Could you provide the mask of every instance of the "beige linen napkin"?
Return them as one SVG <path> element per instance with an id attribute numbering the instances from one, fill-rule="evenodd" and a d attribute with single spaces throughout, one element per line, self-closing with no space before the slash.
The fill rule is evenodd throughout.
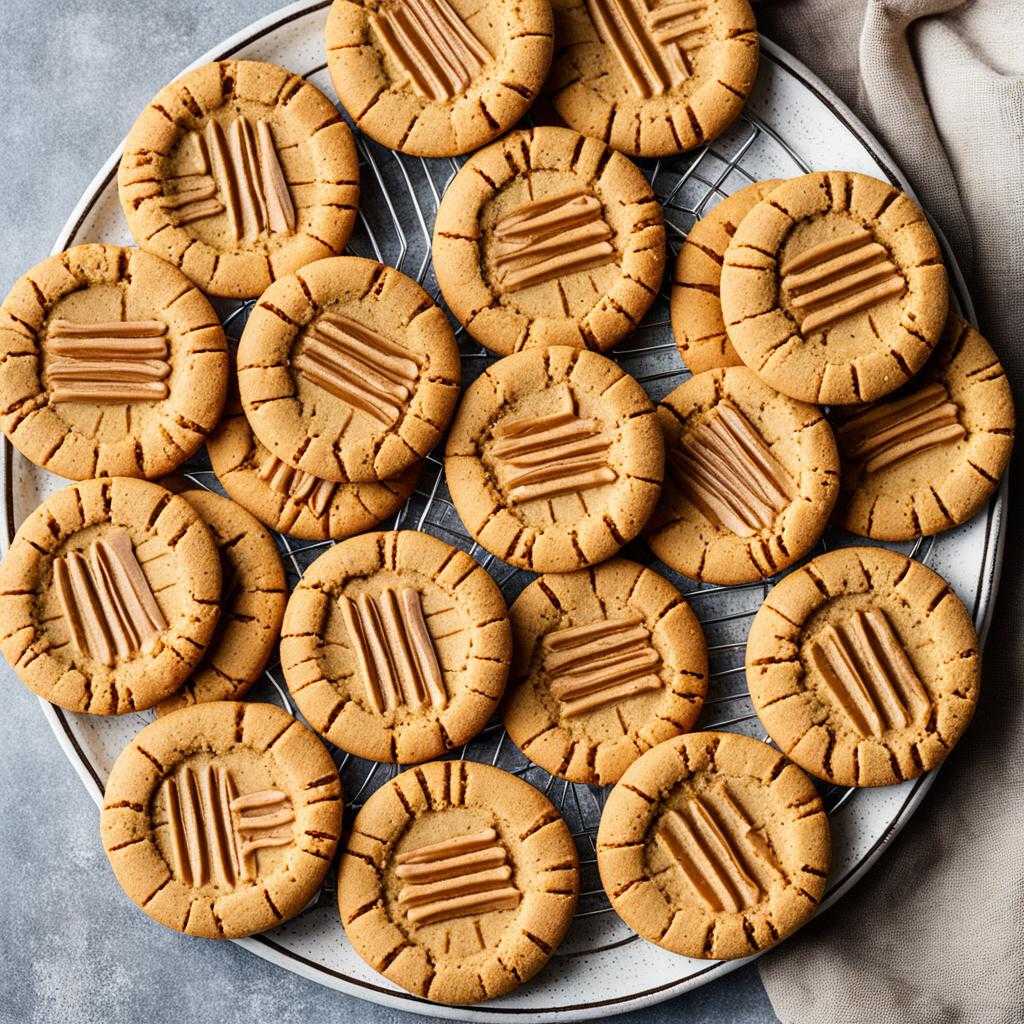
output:
<path id="1" fill-rule="evenodd" d="M 1020 1024 L 1024 1019 L 1024 590 L 1020 565 L 1024 530 L 1024 463 L 1019 442 L 1013 466 L 1005 568 L 985 657 L 984 683 L 976 719 L 914 818 L 868 875 L 829 912 L 761 963 L 762 978 L 783 1024 Z M 758 5 L 761 29 L 813 68 L 879 134 L 947 236 L 965 271 L 983 329 L 1005 364 L 1018 401 L 1024 385 L 1024 0 L 794 0 Z"/>

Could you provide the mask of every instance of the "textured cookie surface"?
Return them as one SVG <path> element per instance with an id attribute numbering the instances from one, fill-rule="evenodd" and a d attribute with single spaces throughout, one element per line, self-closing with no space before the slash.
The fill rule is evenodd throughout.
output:
<path id="1" fill-rule="evenodd" d="M 466 392 L 448 440 L 445 468 L 450 494 L 462 521 L 478 543 L 508 563 L 539 572 L 567 572 L 606 560 L 637 535 L 655 506 L 664 471 L 664 444 L 650 400 L 637 382 L 611 361 L 595 353 L 560 346 L 517 353 L 489 366 Z"/>
<path id="2" fill-rule="evenodd" d="M 714 139 L 738 116 L 757 76 L 759 45 L 754 15 L 747 0 L 700 0 L 693 2 L 630 0 L 554 0 L 556 54 L 547 88 L 558 114 L 573 128 L 604 141 L 617 150 L 640 156 L 663 156 L 688 150 Z"/>
<path id="3" fill-rule="evenodd" d="M 228 377 L 228 358 L 223 330 L 213 307 L 180 271 L 164 261 L 134 249 L 92 244 L 79 246 L 41 262 L 16 282 L 0 308 L 0 357 L 5 367 L 0 383 L 0 425 L 12 444 L 31 461 L 66 478 L 80 479 L 103 476 L 159 477 L 168 473 L 192 455 L 216 425 L 224 404 Z"/>
<path id="4" fill-rule="evenodd" d="M 312 261 L 340 254 L 352 233 L 359 196 L 358 160 L 351 132 L 329 100 L 313 85 L 277 65 L 251 61 L 224 61 L 195 69 L 163 89 L 139 117 L 127 138 L 118 176 L 120 199 L 130 229 L 139 245 L 176 265 L 206 292 L 221 297 L 256 298 L 275 280 Z"/>
<path id="5" fill-rule="evenodd" d="M 643 173 L 633 164 L 598 141 L 564 128 L 543 127 L 510 134 L 469 159 L 446 190 L 434 228 L 433 255 L 438 281 L 448 305 L 470 334 L 491 350 L 503 355 L 531 346 L 562 345 L 607 350 L 635 328 L 655 298 L 661 284 L 665 260 L 665 234 L 662 211 Z"/>
<path id="6" fill-rule="evenodd" d="M 489 765 L 459 760 L 432 763 L 402 773 L 374 793 L 357 815 L 339 871 L 338 888 L 340 918 L 352 946 L 372 967 L 403 988 L 437 1003 L 472 1003 L 506 994 L 538 973 L 563 938 L 574 914 L 579 887 L 577 850 L 567 826 L 550 802 L 526 782 Z"/>
<path id="7" fill-rule="evenodd" d="M 420 470 L 415 466 L 394 480 L 344 484 L 322 479 L 292 468 L 273 455 L 255 438 L 240 405 L 230 409 L 207 445 L 213 470 L 231 498 L 272 529 L 302 540 L 339 540 L 372 528 L 398 511 L 413 491 Z"/>
<path id="8" fill-rule="evenodd" d="M 655 744 L 692 728 L 700 712 L 707 689 L 707 649 L 699 621 L 678 590 L 658 574 L 634 562 L 616 558 L 590 570 L 542 576 L 524 589 L 511 608 L 514 656 L 510 691 L 503 706 L 503 719 L 510 738 L 532 760 L 551 773 L 571 781 L 603 785 L 615 782 L 635 759 Z"/>
<path id="9" fill-rule="evenodd" d="M 326 748 L 307 728 L 278 707 L 261 703 L 213 702 L 186 708 L 162 717 L 138 733 L 117 758 L 107 782 L 101 816 L 101 838 L 119 885 L 152 919 L 179 932 L 209 938 L 236 938 L 267 930 L 298 914 L 317 892 L 329 868 L 341 830 L 342 792 L 337 770 Z"/>
<path id="10" fill-rule="evenodd" d="M 833 433 L 819 408 L 776 393 L 745 366 L 709 370 L 684 382 L 658 405 L 658 417 L 665 434 L 667 471 L 665 488 L 647 531 L 648 544 L 662 561 L 691 578 L 719 584 L 738 584 L 771 576 L 806 555 L 822 535 L 837 497 L 839 460 Z"/>
<path id="11" fill-rule="evenodd" d="M 539 91 L 550 66 L 552 50 L 552 16 L 548 0 L 490 0 L 485 5 L 464 0 L 335 0 L 327 20 L 326 39 L 328 66 L 338 96 L 362 132 L 384 145 L 412 155 L 433 157 L 452 156 L 474 150 L 511 127 L 524 114 Z"/>
<path id="12" fill-rule="evenodd" d="M 671 294 L 671 316 L 673 333 L 683 361 L 693 374 L 717 367 L 743 365 L 728 339 L 719 298 L 722 266 L 726 250 L 740 223 L 747 213 L 782 182 L 778 178 L 751 184 L 724 199 L 694 225 L 682 242 L 675 265 Z"/>
<path id="13" fill-rule="evenodd" d="M 656 746 L 633 764 L 610 794 L 603 812 L 597 839 L 597 857 L 602 881 L 616 912 L 644 938 L 680 955 L 706 959 L 735 959 L 757 953 L 782 940 L 810 918 L 824 892 L 831 861 L 830 828 L 824 807 L 811 780 L 776 750 L 752 738 L 738 734 L 703 732 L 680 736 Z"/>
<path id="14" fill-rule="evenodd" d="M 842 492 L 835 522 L 851 532 L 878 539 L 900 541 L 941 532 L 973 518 L 997 487 L 1012 453 L 1015 420 L 1012 392 L 999 359 L 981 333 L 951 312 L 942 340 L 922 374 L 895 397 L 836 419 L 836 433 L 842 461 Z"/>
<path id="15" fill-rule="evenodd" d="M 469 555 L 429 535 L 412 531 L 367 534 L 344 541 L 323 554 L 308 568 L 287 604 L 280 655 L 287 684 L 304 717 L 331 742 L 354 755 L 380 761 L 410 763 L 428 760 L 469 741 L 486 725 L 505 689 L 511 654 L 510 628 L 504 599 L 491 577 Z"/>
<path id="16" fill-rule="evenodd" d="M 200 517 L 185 500 L 152 483 L 126 478 L 111 478 L 77 483 L 51 496 L 23 522 L 0 568 L 0 650 L 23 682 L 42 697 L 69 710 L 105 715 L 120 714 L 147 709 L 176 691 L 204 656 L 218 620 L 222 577 L 216 544 Z"/>
<path id="17" fill-rule="evenodd" d="M 817 172 L 786 181 L 744 217 L 727 251 L 721 274 L 721 304 L 729 339 L 743 361 L 780 392 L 805 401 L 827 404 L 851 404 L 873 400 L 895 390 L 921 368 L 939 339 L 948 309 L 948 288 L 939 245 L 919 206 L 893 186 L 868 176 L 849 172 Z"/>
<path id="18" fill-rule="evenodd" d="M 157 706 L 157 714 L 161 715 L 195 703 L 235 699 L 245 694 L 259 677 L 277 644 L 286 601 L 286 578 L 277 547 L 272 538 L 256 519 L 234 502 L 210 491 L 195 489 L 180 493 L 211 532 L 220 554 L 223 580 L 220 621 L 203 660 L 180 690 Z"/>
<path id="19" fill-rule="evenodd" d="M 356 482 L 391 479 L 411 468 L 439 441 L 455 409 L 461 370 L 458 350 L 449 320 L 418 284 L 391 267 L 355 256 L 320 261 L 274 283 L 256 304 L 244 330 L 238 352 L 240 398 L 254 433 L 271 453 L 289 466 L 325 480 Z"/>
<path id="20" fill-rule="evenodd" d="M 980 643 L 965 607 L 944 579 L 927 567 L 896 552 L 878 548 L 845 548 L 817 557 L 774 587 L 753 621 L 746 648 L 746 675 L 754 706 L 769 735 L 782 751 L 812 774 L 843 786 L 885 786 L 913 778 L 937 766 L 958 740 L 972 716 L 979 693 Z"/>

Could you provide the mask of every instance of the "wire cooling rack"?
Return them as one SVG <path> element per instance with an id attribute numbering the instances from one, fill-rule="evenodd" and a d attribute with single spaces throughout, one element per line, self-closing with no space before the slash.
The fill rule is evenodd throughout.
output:
<path id="1" fill-rule="evenodd" d="M 583 895 L 577 920 L 543 973 L 508 997 L 473 1007 L 438 1007 L 383 980 L 348 947 L 339 928 L 332 881 L 305 913 L 270 933 L 236 941 L 252 952 L 291 972 L 361 998 L 450 1020 L 484 1021 L 578 1021 L 651 1005 L 720 977 L 737 964 L 692 961 L 641 942 L 608 908 L 595 867 L 594 838 L 605 794 L 600 788 L 566 784 L 528 763 L 494 722 L 472 742 L 449 756 L 494 763 L 528 780 L 559 805 L 578 844 L 583 865 Z M 876 175 L 913 194 L 891 157 L 831 92 L 795 59 L 762 37 L 760 72 L 743 117 L 712 145 L 685 156 L 642 165 L 665 208 L 673 254 L 694 222 L 724 197 L 756 179 L 778 178 L 834 166 Z M 358 136 L 363 188 L 359 225 L 349 251 L 392 264 L 438 295 L 430 259 L 430 234 L 440 199 L 459 162 L 404 158 Z M 745 687 L 742 664 L 746 629 L 772 582 L 729 588 L 693 584 L 652 560 L 644 544 L 634 543 L 622 554 L 660 570 L 686 594 L 705 627 L 711 654 L 711 688 L 698 727 L 740 731 L 763 738 Z M 833 824 L 833 870 L 821 908 L 826 907 L 851 887 L 909 819 L 934 778 L 929 776 L 881 790 L 822 790 Z M 899 546 L 942 572 L 966 602 L 983 637 L 990 619 L 1003 543 L 1007 489 L 1005 480 L 997 498 L 973 522 L 927 543 Z M 192 65 L 234 57 L 272 61 L 293 69 L 333 96 L 323 54 L 323 28 L 332 0 L 296 0 L 218 45 Z M 41 711 L 96 804 L 101 804 L 106 777 L 119 751 L 151 717 L 149 713 L 110 718 L 71 714 L 40 700 Z M 450 502 L 440 460 L 428 457 L 416 491 L 404 509 L 380 527 L 427 530 L 471 553 L 491 572 L 511 602 L 532 577 L 493 558 L 469 539 Z M 658 400 L 687 377 L 672 340 L 666 291 L 637 331 L 613 355 Z M 117 150 L 75 206 L 53 252 L 90 240 L 131 245 L 117 198 Z M 26 462 L 0 437 L 0 549 L 9 544 L 18 522 L 62 482 Z M 345 780 L 349 814 L 399 769 L 334 753 Z M 292 583 L 328 545 L 277 538 Z M 250 696 L 292 707 L 277 664 L 272 664 Z M 493 357 L 459 332 L 465 383 L 469 384 Z M 955 254 L 944 246 L 955 300 L 969 318 L 974 316 Z M 218 304 L 229 335 L 237 341 L 252 304 Z M 199 458 L 183 470 L 199 486 L 219 490 L 207 463 Z M 821 548 L 853 541 L 829 535 Z"/>
<path id="2" fill-rule="evenodd" d="M 356 132 L 363 188 L 357 228 L 348 251 L 392 265 L 420 283 L 447 312 L 431 263 L 431 232 L 441 197 L 462 164 L 459 160 L 440 161 L 410 158 L 380 146 Z M 641 164 L 664 208 L 672 261 L 690 228 L 725 196 L 763 177 L 766 163 L 780 168 L 780 176 L 793 176 L 811 169 L 785 140 L 755 115 L 746 112 L 726 135 L 692 153 Z M 743 658 L 748 624 L 776 579 L 730 587 L 693 583 L 655 559 L 641 542 L 633 542 L 622 553 L 666 575 L 691 602 L 706 632 L 711 662 L 709 693 L 697 728 L 743 731 L 767 740 L 756 719 L 745 684 Z M 582 874 L 578 918 L 612 913 L 596 870 L 596 834 L 607 788 L 561 781 L 527 760 L 511 743 L 499 721 L 493 721 L 475 739 L 448 756 L 492 763 L 524 778 L 548 796 L 564 815 L 579 849 Z M 507 565 L 481 547 L 468 535 L 451 502 L 443 471 L 443 443 L 427 457 L 414 494 L 395 516 L 381 524 L 380 529 L 413 529 L 431 533 L 471 554 L 491 573 L 510 604 L 536 574 Z M 669 305 L 671 273 L 667 273 L 661 293 L 637 331 L 611 354 L 657 401 L 691 375 L 680 360 L 671 332 Z M 355 813 L 372 792 L 403 769 L 399 766 L 367 761 L 333 749 L 344 782 L 348 815 Z M 335 542 L 302 542 L 276 534 L 292 588 L 306 567 Z M 453 318 L 461 354 L 464 386 L 497 358 L 469 337 Z M 273 698 L 295 713 L 278 662 L 267 668 L 262 685 L 249 696 Z M 228 337 L 236 345 L 254 303 L 220 304 Z M 187 464 L 183 474 L 198 486 L 221 491 L 205 455 Z M 824 786 L 822 796 L 831 814 L 853 798 L 855 790 Z M 919 541 L 906 552 L 927 562 L 933 543 Z M 331 879 L 314 907 L 333 898 Z M 821 543 L 819 552 L 841 541 L 831 535 Z"/>

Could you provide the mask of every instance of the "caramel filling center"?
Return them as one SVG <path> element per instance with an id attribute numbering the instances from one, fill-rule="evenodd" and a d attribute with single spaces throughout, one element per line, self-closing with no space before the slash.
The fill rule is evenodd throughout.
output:
<path id="1" fill-rule="evenodd" d="M 722 399 L 708 418 L 670 450 L 670 460 L 682 491 L 711 521 L 741 537 L 750 537 L 772 526 L 776 518 L 794 499 L 796 490 L 787 472 L 752 424 L 732 402 Z"/>
<path id="2" fill-rule="evenodd" d="M 692 54 L 706 44 L 711 26 L 706 3 L 687 0 L 664 3 L 649 11 L 644 0 L 586 0 L 586 7 L 602 42 L 612 50 L 635 92 L 644 99 L 665 94 L 681 84 L 693 75 Z"/>
<path id="3" fill-rule="evenodd" d="M 859 735 L 879 737 L 889 728 L 900 729 L 926 715 L 931 706 L 931 700 L 912 664 L 903 645 L 882 608 L 872 608 L 865 611 L 859 610 L 843 623 L 826 626 L 811 648 L 811 660 L 819 675 L 829 696 Z"/>
<path id="4" fill-rule="evenodd" d="M 119 321 L 82 324 L 56 318 L 49 326 L 45 343 L 46 351 L 52 358 L 46 369 L 46 379 L 50 400 L 54 403 L 122 404 L 167 399 L 169 392 L 168 379 L 171 374 L 167 324 L 162 321 Z"/>
<path id="5" fill-rule="evenodd" d="M 601 201 L 590 192 L 576 191 L 562 196 L 526 203 L 499 221 L 494 228 L 497 278 L 503 292 L 508 293 L 556 279 L 569 274 L 607 264 L 615 259 L 615 250 L 610 240 L 614 233 L 604 218 Z"/>
<path id="6" fill-rule="evenodd" d="M 438 711 L 447 705 L 448 695 L 433 639 L 425 620 L 420 592 L 411 588 L 396 589 L 388 587 L 375 597 L 364 592 L 354 600 L 342 595 L 338 600 L 358 672 L 363 681 L 369 703 L 379 715 L 403 704 L 415 710 L 427 703 Z"/>
<path id="7" fill-rule="evenodd" d="M 113 667 L 118 658 L 128 658 L 141 651 L 148 653 L 154 648 L 159 635 L 168 625 L 136 556 L 128 533 L 118 528 L 95 540 L 86 553 L 71 552 L 53 562 L 54 586 L 71 641 L 79 652 L 108 667 Z"/>
<path id="8" fill-rule="evenodd" d="M 591 712 L 642 693 L 660 689 L 662 685 L 657 670 L 662 660 L 651 644 L 649 634 L 640 615 L 631 615 L 621 619 L 607 620 L 547 633 L 543 641 L 543 667 L 551 693 L 560 701 L 564 716 L 573 717 Z"/>
<path id="9" fill-rule="evenodd" d="M 404 884 L 398 893 L 398 903 L 412 924 L 428 925 L 466 916 L 479 916 L 493 911 L 513 909 L 520 903 L 521 894 L 512 881 L 512 872 L 507 849 L 492 827 L 475 833 L 428 845 L 396 856 L 396 875 Z"/>
<path id="10" fill-rule="evenodd" d="M 857 229 L 851 234 L 815 245 L 784 263 L 781 269 L 782 287 L 799 319 L 801 332 L 810 333 L 827 328 L 843 318 L 871 308 L 889 298 L 901 295 L 906 289 L 906 282 L 890 259 L 887 250 L 875 240 L 873 234 L 865 229 Z"/>
<path id="11" fill-rule="evenodd" d="M 934 383 L 901 400 L 877 404 L 848 420 L 839 427 L 837 434 L 845 456 L 862 464 L 865 473 L 872 473 L 936 446 L 964 438 L 967 432 L 959 421 L 959 410 L 942 383 Z"/>

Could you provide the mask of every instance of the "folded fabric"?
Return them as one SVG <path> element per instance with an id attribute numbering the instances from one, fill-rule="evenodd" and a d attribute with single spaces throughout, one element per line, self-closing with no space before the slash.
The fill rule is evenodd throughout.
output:
<path id="1" fill-rule="evenodd" d="M 975 720 L 910 824 L 857 887 L 809 927 L 761 962 L 762 979 L 783 1024 L 997 1024 L 1024 1021 L 1024 710 L 1021 687 L 1024 664 L 1024 582 L 1016 564 L 1024 542 L 1020 446 L 1010 471 L 1011 489 L 1006 564 L 986 649 L 983 692 Z M 823 77 L 881 138 L 948 239 L 966 275 L 982 328 L 1002 359 L 1016 396 L 1024 393 L 1024 15 L 1022 0 L 801 0 L 758 5 L 760 28 Z"/>

